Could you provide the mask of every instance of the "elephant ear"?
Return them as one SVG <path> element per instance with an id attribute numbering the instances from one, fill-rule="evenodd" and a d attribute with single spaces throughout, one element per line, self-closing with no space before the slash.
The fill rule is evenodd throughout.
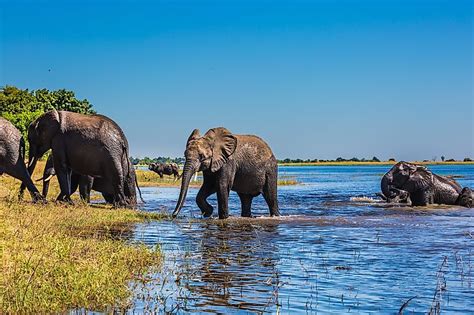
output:
<path id="1" fill-rule="evenodd" d="M 52 139 L 61 127 L 59 113 L 54 109 L 44 114 L 34 122 L 34 131 L 40 139 L 41 143 L 45 144 L 49 144 L 50 147 Z"/>
<path id="2" fill-rule="evenodd" d="M 193 131 L 188 138 L 187 143 L 186 147 L 187 146 L 188 146 L 191 141 L 195 140 L 200 138 L 200 133 L 199 129 L 194 129 Z"/>
<path id="3" fill-rule="evenodd" d="M 413 183 L 416 190 L 425 190 L 429 188 L 432 185 L 433 181 L 433 174 L 424 167 L 418 167 L 415 171 L 410 173 L 409 181 Z"/>
<path id="4" fill-rule="evenodd" d="M 212 150 L 211 168 L 211 172 L 216 172 L 227 162 L 229 157 L 235 152 L 237 145 L 237 139 L 230 131 L 222 127 L 210 129 L 204 136 L 210 142 Z"/>

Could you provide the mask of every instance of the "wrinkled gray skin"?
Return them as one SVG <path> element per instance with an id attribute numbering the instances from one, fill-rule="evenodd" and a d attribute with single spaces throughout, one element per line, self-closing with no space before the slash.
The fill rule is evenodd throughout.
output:
<path id="1" fill-rule="evenodd" d="M 424 206 L 430 204 L 435 204 L 458 205 L 466 207 L 472 207 L 473 194 L 470 188 L 466 187 L 464 189 L 454 180 L 447 177 L 434 174 L 425 167 L 402 161 L 394 165 L 382 178 L 381 185 L 382 192 L 388 202 L 395 200 L 410 200 L 412 206 Z"/>
<path id="2" fill-rule="evenodd" d="M 21 181 L 30 193 L 34 202 L 44 199 L 39 192 L 33 183 L 24 161 L 25 155 L 25 142 L 19 130 L 14 125 L 4 118 L 0 117 L 0 176 L 4 173 L 9 175 Z"/>
<path id="3" fill-rule="evenodd" d="M 97 191 L 101 192 L 103 197 L 107 203 L 113 203 L 113 191 L 111 191 L 111 187 L 107 187 L 106 183 L 104 183 L 104 180 L 99 178 L 95 179 L 90 176 L 85 176 L 78 174 L 74 172 L 71 172 L 71 195 L 79 188 L 81 199 L 89 203 L 90 201 L 90 193 L 91 189 Z M 43 177 L 38 180 L 43 182 L 43 189 L 42 193 L 45 198 L 47 198 L 49 187 L 50 180 L 56 175 L 54 168 L 53 156 L 50 155 L 47 160 L 43 174 Z"/>
<path id="4" fill-rule="evenodd" d="M 129 160 L 129 149 L 128 142 L 121 128 L 113 121 L 107 117 L 100 115 L 86 115 L 65 111 L 59 111 L 53 110 L 42 115 L 29 126 L 28 139 L 30 145 L 29 152 L 30 161 L 28 171 L 32 173 L 38 160 L 50 149 L 52 150 L 55 171 L 58 177 L 61 192 L 57 199 L 59 201 L 71 202 L 71 178 L 72 172 L 83 175 L 104 179 L 110 184 L 110 192 L 113 196 L 113 204 L 117 206 L 134 207 L 137 201 L 135 188 L 136 178 L 134 170 Z"/>
<path id="5" fill-rule="evenodd" d="M 180 178 L 178 165 L 175 163 L 169 163 L 171 164 L 165 163 L 151 163 L 149 166 L 149 170 L 151 170 L 158 174 L 162 179 L 164 174 L 165 175 L 173 175 L 175 180 L 179 179 Z"/>
<path id="6" fill-rule="evenodd" d="M 241 201 L 241 216 L 250 218 L 252 199 L 262 193 L 269 208 L 271 216 L 280 216 L 277 197 L 277 162 L 269 146 L 259 137 L 251 135 L 235 135 L 223 127 L 210 129 L 204 136 L 200 136 L 199 130 L 195 129 L 187 140 L 185 155 L 186 160 L 183 171 L 181 189 L 173 217 L 177 216 L 184 203 L 190 181 L 194 173 L 198 171 L 203 171 L 203 184 L 196 197 L 196 201 L 204 217 L 211 217 L 214 208 L 206 201 L 211 194 L 217 193 L 218 210 L 219 218 L 224 219 L 229 216 L 228 207 L 228 199 L 230 190 L 237 192 Z"/>

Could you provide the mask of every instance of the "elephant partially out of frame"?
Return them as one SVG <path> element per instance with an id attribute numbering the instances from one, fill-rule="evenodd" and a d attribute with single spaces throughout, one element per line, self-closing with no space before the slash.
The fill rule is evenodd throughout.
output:
<path id="1" fill-rule="evenodd" d="M 381 185 L 382 193 L 386 200 L 390 202 L 394 200 L 399 201 L 405 201 L 411 203 L 412 206 L 424 206 L 430 204 L 460 205 L 469 208 L 473 206 L 473 193 L 471 189 L 467 187 L 462 188 L 454 179 L 432 173 L 426 167 L 402 161 L 394 165 L 383 177 L 381 181 Z"/>
<path id="2" fill-rule="evenodd" d="M 9 175 L 21 181 L 23 186 L 27 188 L 34 202 L 39 201 L 44 199 L 39 192 L 32 181 L 30 174 L 27 169 L 24 161 L 25 157 L 25 142 L 19 130 L 10 122 L 0 116 L 0 176 L 4 173 Z"/>

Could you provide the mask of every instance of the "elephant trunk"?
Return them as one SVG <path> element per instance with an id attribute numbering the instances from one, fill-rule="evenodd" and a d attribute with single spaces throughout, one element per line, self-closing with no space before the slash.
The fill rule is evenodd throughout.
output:
<path id="1" fill-rule="evenodd" d="M 44 197 L 46 198 L 48 194 L 49 188 L 50 180 L 52 176 L 50 176 L 49 179 L 45 179 L 43 182 L 43 188 L 42 192 Z"/>
<path id="2" fill-rule="evenodd" d="M 31 177 L 32 175 L 34 170 L 36 166 L 37 160 L 38 160 L 36 152 L 37 151 L 34 146 L 30 144 L 29 153 L 28 171 Z"/>
<path id="3" fill-rule="evenodd" d="M 189 184 L 193 175 L 196 171 L 199 168 L 195 164 L 189 161 L 186 161 L 186 162 L 183 169 L 182 178 L 181 188 L 179 197 L 177 202 L 176 207 L 172 215 L 174 219 L 179 213 L 184 203 L 189 186 Z"/>
<path id="4" fill-rule="evenodd" d="M 392 174 L 389 172 L 383 176 L 381 183 L 381 188 L 382 192 L 385 197 L 390 198 L 390 190 L 389 186 L 391 185 L 392 181 Z"/>

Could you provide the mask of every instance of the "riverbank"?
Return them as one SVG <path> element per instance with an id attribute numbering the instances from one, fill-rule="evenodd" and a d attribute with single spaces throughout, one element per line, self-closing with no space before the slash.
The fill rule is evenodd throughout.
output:
<path id="1" fill-rule="evenodd" d="M 0 181 L 0 254 L 2 262 L 2 270 L 0 274 L 0 313 L 57 313 L 67 312 L 72 309 L 84 309 L 108 312 L 126 309 L 130 302 L 131 294 L 130 282 L 143 280 L 146 274 L 161 267 L 162 255 L 159 247 L 146 247 L 140 244 L 130 242 L 136 224 L 149 221 L 160 220 L 162 215 L 127 209 L 114 209 L 105 205 L 86 205 L 79 200 L 78 196 L 74 196 L 75 206 L 52 203 L 58 191 L 57 181 L 52 181 L 50 201 L 47 205 L 31 203 L 29 194 L 25 192 L 24 201 L 17 201 L 20 182 L 8 176 L 1 176 Z M 35 171 L 34 178 L 39 175 Z"/>
<path id="2" fill-rule="evenodd" d="M 53 203 L 41 205 L 2 199 L 0 203 L 0 249 L 2 260 L 0 303 L 0 313 L 49 313 L 66 312 L 72 309 L 83 309 L 111 312 L 115 310 L 126 309 L 130 302 L 131 292 L 129 285 L 131 281 L 142 279 L 144 275 L 160 267 L 162 259 L 161 249 L 157 246 L 153 248 L 138 244 L 133 244 L 127 241 L 133 234 L 133 230 L 136 223 L 160 219 L 159 215 L 132 210 L 118 209 L 102 206 L 66 206 Z"/>

